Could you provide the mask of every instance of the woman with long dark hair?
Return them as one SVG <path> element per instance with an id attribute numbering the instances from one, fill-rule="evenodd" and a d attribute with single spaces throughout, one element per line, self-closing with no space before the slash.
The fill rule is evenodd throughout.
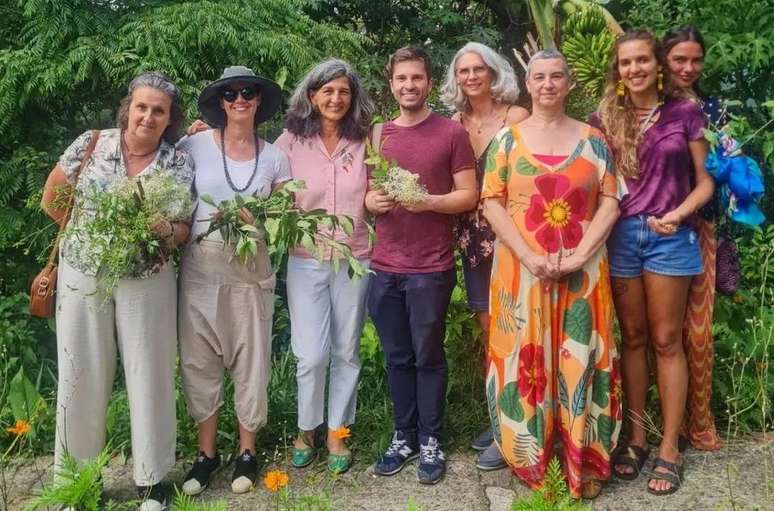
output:
<path id="1" fill-rule="evenodd" d="M 714 361 L 714 352 L 712 332 L 712 321 L 714 308 L 717 244 L 715 223 L 718 213 L 717 200 L 712 200 L 699 211 L 695 223 L 705 271 L 694 277 L 690 287 L 688 303 L 683 331 L 683 342 L 686 352 L 689 375 L 686 416 L 683 434 L 693 447 L 703 450 L 717 450 L 721 445 L 710 406 L 712 391 L 712 372 Z M 705 95 L 698 85 L 704 68 L 705 46 L 701 33 L 694 27 L 686 26 L 667 33 L 662 40 L 663 50 L 674 86 L 694 94 L 710 122 L 720 128 L 727 120 L 718 98 Z"/>
<path id="2" fill-rule="evenodd" d="M 614 300 L 623 339 L 622 364 L 624 388 L 627 400 L 629 431 L 628 442 L 614 460 L 614 474 L 623 479 L 637 478 L 649 453 L 644 420 L 648 381 L 647 352 L 649 342 L 654 349 L 662 420 L 662 438 L 648 485 L 648 492 L 660 495 L 676 492 L 682 482 L 683 465 L 678 448 L 678 439 L 684 413 L 688 375 L 682 340 L 682 330 L 689 290 L 693 276 L 701 274 L 703 266 L 694 225 L 695 213 L 711 198 L 714 182 L 703 166 L 709 148 L 703 137 L 705 118 L 697 104 L 685 98 L 674 88 L 658 39 L 645 29 L 626 32 L 617 41 L 598 118 L 613 151 L 617 172 L 625 176 L 629 193 L 621 203 L 621 215 L 608 241 Z"/>

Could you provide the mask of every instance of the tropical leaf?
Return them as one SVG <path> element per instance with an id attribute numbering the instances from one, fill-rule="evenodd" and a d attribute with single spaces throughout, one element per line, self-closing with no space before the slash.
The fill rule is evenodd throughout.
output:
<path id="1" fill-rule="evenodd" d="M 602 408 L 606 407 L 609 403 L 610 383 L 610 376 L 608 371 L 602 370 L 596 370 L 594 373 L 592 388 L 592 398 L 593 402 Z"/>
<path id="2" fill-rule="evenodd" d="M 568 287 L 569 291 L 573 293 L 577 293 L 581 291 L 585 279 L 585 275 L 583 270 L 578 270 L 570 275 L 568 279 Z"/>
<path id="3" fill-rule="evenodd" d="M 563 408 L 570 409 L 569 400 L 569 394 L 566 380 L 563 373 L 559 371 L 558 378 L 558 395 L 560 403 Z"/>
<path id="4" fill-rule="evenodd" d="M 487 398 L 489 415 L 494 437 L 498 444 L 502 442 L 501 431 L 499 419 L 497 412 L 496 393 L 496 377 L 491 376 L 487 385 Z"/>
<path id="5" fill-rule="evenodd" d="M 612 444 L 612 435 L 615 429 L 615 420 L 610 416 L 603 414 L 597 418 L 597 430 L 599 439 L 607 451 L 610 451 Z"/>
<path id="6" fill-rule="evenodd" d="M 574 417 L 582 415 L 585 410 L 587 400 L 588 388 L 594 375 L 594 363 L 596 354 L 596 350 L 592 350 L 589 357 L 588 365 L 584 371 L 573 394 L 571 412 Z"/>
<path id="7" fill-rule="evenodd" d="M 520 422 L 524 420 L 524 411 L 521 403 L 521 399 L 516 382 L 508 382 L 504 387 L 500 394 L 498 401 L 500 408 L 507 417 L 517 422 Z"/>
<path id="8" fill-rule="evenodd" d="M 584 345 L 588 345 L 590 340 L 592 327 L 592 316 L 590 306 L 585 298 L 577 298 L 565 313 L 563 329 L 568 336 L 577 342 Z"/>
<path id="9" fill-rule="evenodd" d="M 523 156 L 517 160 L 516 169 L 519 174 L 527 176 L 533 176 L 539 174 L 540 170 L 532 164 Z"/>
<path id="10" fill-rule="evenodd" d="M 542 408 L 538 405 L 535 409 L 535 413 L 529 420 L 527 424 L 527 428 L 530 434 L 537 439 L 538 445 L 542 445 L 544 438 L 544 414 Z"/>

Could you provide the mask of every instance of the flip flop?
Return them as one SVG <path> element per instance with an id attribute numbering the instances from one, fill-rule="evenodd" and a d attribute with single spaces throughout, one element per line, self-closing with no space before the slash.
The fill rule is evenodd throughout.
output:
<path id="1" fill-rule="evenodd" d="M 684 463 L 681 459 L 680 464 L 669 462 L 659 457 L 654 460 L 653 467 L 649 473 L 650 478 L 648 482 L 647 491 L 654 495 L 660 496 L 673 494 L 680 488 L 683 480 Z M 669 488 L 662 490 L 655 490 L 650 487 L 650 482 L 655 480 L 658 481 L 665 481 L 671 484 Z M 670 472 L 656 472 L 655 469 L 660 467 Z"/>
<path id="2" fill-rule="evenodd" d="M 646 449 L 638 446 L 629 444 L 625 446 L 622 450 L 618 452 L 613 461 L 613 472 L 616 477 L 625 480 L 635 480 L 639 475 L 650 454 L 650 447 Z M 633 469 L 632 473 L 621 472 L 615 469 L 615 465 L 624 465 Z"/>

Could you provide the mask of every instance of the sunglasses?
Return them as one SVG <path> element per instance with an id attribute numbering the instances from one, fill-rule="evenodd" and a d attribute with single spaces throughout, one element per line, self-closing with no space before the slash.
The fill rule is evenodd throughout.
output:
<path id="1" fill-rule="evenodd" d="M 251 87 L 244 87 L 238 90 L 230 89 L 223 89 L 221 92 L 221 96 L 225 101 L 230 103 L 235 101 L 240 94 L 244 100 L 249 101 L 255 98 L 258 94 L 257 88 Z"/>

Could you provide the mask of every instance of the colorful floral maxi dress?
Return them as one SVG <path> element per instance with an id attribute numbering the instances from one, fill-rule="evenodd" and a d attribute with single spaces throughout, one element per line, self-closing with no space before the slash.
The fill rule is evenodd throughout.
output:
<path id="1" fill-rule="evenodd" d="M 613 309 L 606 249 L 602 246 L 582 269 L 547 287 L 527 270 L 504 243 L 497 242 L 490 292 L 491 326 L 486 384 L 490 417 L 496 441 L 513 472 L 532 487 L 540 487 L 557 438 L 563 446 L 560 458 L 573 497 L 580 497 L 582 482 L 591 479 L 607 479 L 610 475 L 610 453 L 615 446 L 621 426 L 621 390 L 618 356 L 612 333 Z M 600 132 L 588 126 L 573 153 L 559 166 L 550 169 L 526 150 L 516 126 L 500 130 L 488 153 L 482 198 L 501 198 L 518 231 L 531 249 L 555 262 L 570 255 L 578 245 L 597 208 L 601 194 L 620 199 L 625 193 L 624 180 L 614 175 L 611 154 Z"/>

